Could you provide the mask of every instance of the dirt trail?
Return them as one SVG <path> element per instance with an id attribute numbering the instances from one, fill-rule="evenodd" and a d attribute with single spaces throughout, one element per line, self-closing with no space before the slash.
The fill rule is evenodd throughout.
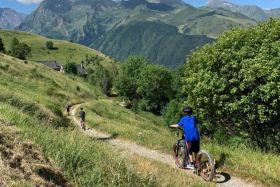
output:
<path id="1" fill-rule="evenodd" d="M 121 138 L 115 138 L 111 135 L 99 132 L 94 129 L 90 128 L 87 127 L 86 130 L 82 130 L 80 124 L 79 119 L 75 116 L 76 112 L 80 105 L 74 105 L 73 107 L 72 105 L 71 113 L 73 120 L 77 126 L 81 131 L 89 136 L 94 138 L 98 140 L 102 140 L 106 141 L 112 145 L 127 151 L 130 153 L 139 155 L 140 156 L 158 161 L 159 161 L 170 166 L 175 167 L 174 161 L 172 156 L 167 154 L 152 150 L 129 141 L 120 139 Z M 255 184 L 252 184 L 239 178 L 231 176 L 230 177 L 225 175 L 218 175 L 217 173 L 216 177 L 217 185 L 219 187 L 255 187 L 259 186 Z M 194 176 L 191 171 L 186 170 L 186 174 Z"/>

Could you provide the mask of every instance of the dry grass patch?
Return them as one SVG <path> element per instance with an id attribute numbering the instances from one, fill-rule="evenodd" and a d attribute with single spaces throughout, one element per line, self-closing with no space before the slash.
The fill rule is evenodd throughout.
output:
<path id="1" fill-rule="evenodd" d="M 24 142 L 17 138 L 17 133 L 14 128 L 6 127 L 0 124 L 0 186 L 33 186 L 37 185 L 46 186 L 67 186 L 69 185 L 67 180 L 59 169 L 54 167 L 51 161 L 40 151 L 36 145 L 30 142 Z"/>

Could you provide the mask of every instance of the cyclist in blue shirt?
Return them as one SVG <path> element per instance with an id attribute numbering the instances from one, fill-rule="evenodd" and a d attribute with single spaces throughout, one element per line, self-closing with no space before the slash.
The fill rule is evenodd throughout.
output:
<path id="1" fill-rule="evenodd" d="M 170 125 L 170 127 L 175 128 L 181 127 L 183 128 L 186 144 L 186 146 L 189 152 L 189 158 L 191 162 L 191 164 L 186 166 L 189 169 L 194 169 L 195 163 L 194 165 L 193 154 L 194 152 L 195 159 L 200 149 L 200 141 L 199 143 L 200 138 L 199 133 L 197 127 L 197 121 L 196 117 L 192 115 L 192 108 L 188 107 L 187 107 L 183 109 L 183 111 L 184 115 L 178 123 L 179 124 Z"/>

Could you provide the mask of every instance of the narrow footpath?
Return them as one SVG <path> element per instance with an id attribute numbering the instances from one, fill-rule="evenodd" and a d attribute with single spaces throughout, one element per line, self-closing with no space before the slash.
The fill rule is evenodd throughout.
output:
<path id="1" fill-rule="evenodd" d="M 172 167 L 177 168 L 174 163 L 174 161 L 172 155 L 170 155 L 153 150 L 147 148 L 136 144 L 132 142 L 120 139 L 121 138 L 115 138 L 111 135 L 96 131 L 95 129 L 86 127 L 86 130 L 82 130 L 80 125 L 80 121 L 76 115 L 76 111 L 80 106 L 79 104 L 77 105 L 72 106 L 71 111 L 72 118 L 77 127 L 84 133 L 89 136 L 98 140 L 103 140 L 114 146 L 126 151 L 132 154 L 136 154 L 140 156 L 158 161 L 159 161 Z M 216 174 L 217 187 L 258 187 L 258 185 L 254 184 L 252 184 L 239 178 L 231 176 L 228 180 L 226 177 L 222 175 Z M 191 171 L 186 170 L 186 174 L 191 175 L 194 177 L 198 177 L 199 176 L 194 175 Z M 203 179 L 199 177 L 202 180 L 204 180 Z"/>

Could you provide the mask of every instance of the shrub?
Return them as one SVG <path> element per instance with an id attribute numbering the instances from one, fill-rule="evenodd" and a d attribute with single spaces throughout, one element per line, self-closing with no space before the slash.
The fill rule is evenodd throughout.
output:
<path id="1" fill-rule="evenodd" d="M 77 74 L 77 68 L 74 63 L 67 63 L 64 67 L 64 72 L 68 74 Z"/>
<path id="2" fill-rule="evenodd" d="M 156 114 L 160 114 L 161 113 L 163 108 L 167 105 L 171 97 L 172 92 L 171 83 L 172 78 L 170 72 L 165 68 L 161 66 L 158 66 L 150 64 L 149 65 L 143 66 L 143 67 L 140 72 L 139 77 L 136 82 L 137 88 L 137 94 L 139 94 L 145 102 L 146 104 L 146 108 L 142 108 L 145 109 L 143 110 L 150 111 Z"/>
<path id="3" fill-rule="evenodd" d="M 47 49 L 51 50 L 54 49 L 54 46 L 52 41 L 47 41 L 46 44 Z"/>
<path id="4" fill-rule="evenodd" d="M 17 58 L 24 60 L 26 59 L 26 57 L 31 55 L 31 48 L 25 43 L 21 43 L 16 39 L 18 38 L 13 38 L 11 44 L 11 55 Z"/>
<path id="5" fill-rule="evenodd" d="M 139 99 L 140 97 L 138 93 L 137 92 L 137 86 L 136 84 L 138 81 L 141 68 L 148 64 L 148 60 L 143 57 L 135 56 L 131 56 L 126 60 L 122 63 L 119 74 L 118 75 L 116 79 L 115 85 L 120 95 L 129 98 L 131 101 L 135 99 Z"/>
<path id="6" fill-rule="evenodd" d="M 3 42 L 1 37 L 0 40 L 0 52 L 5 53 L 5 47 Z"/>
<path id="7" fill-rule="evenodd" d="M 112 86 L 113 79 L 108 70 L 101 65 L 100 64 L 96 64 L 95 66 L 95 70 L 91 69 L 87 72 L 89 73 L 88 79 L 91 84 L 95 85 L 100 87 L 103 93 L 109 95 L 111 90 Z"/>
<path id="8" fill-rule="evenodd" d="M 11 42 L 11 45 L 10 50 L 11 48 L 10 53 L 13 57 L 15 53 L 15 49 L 16 47 L 19 43 L 19 42 L 17 38 L 13 38 Z"/>

